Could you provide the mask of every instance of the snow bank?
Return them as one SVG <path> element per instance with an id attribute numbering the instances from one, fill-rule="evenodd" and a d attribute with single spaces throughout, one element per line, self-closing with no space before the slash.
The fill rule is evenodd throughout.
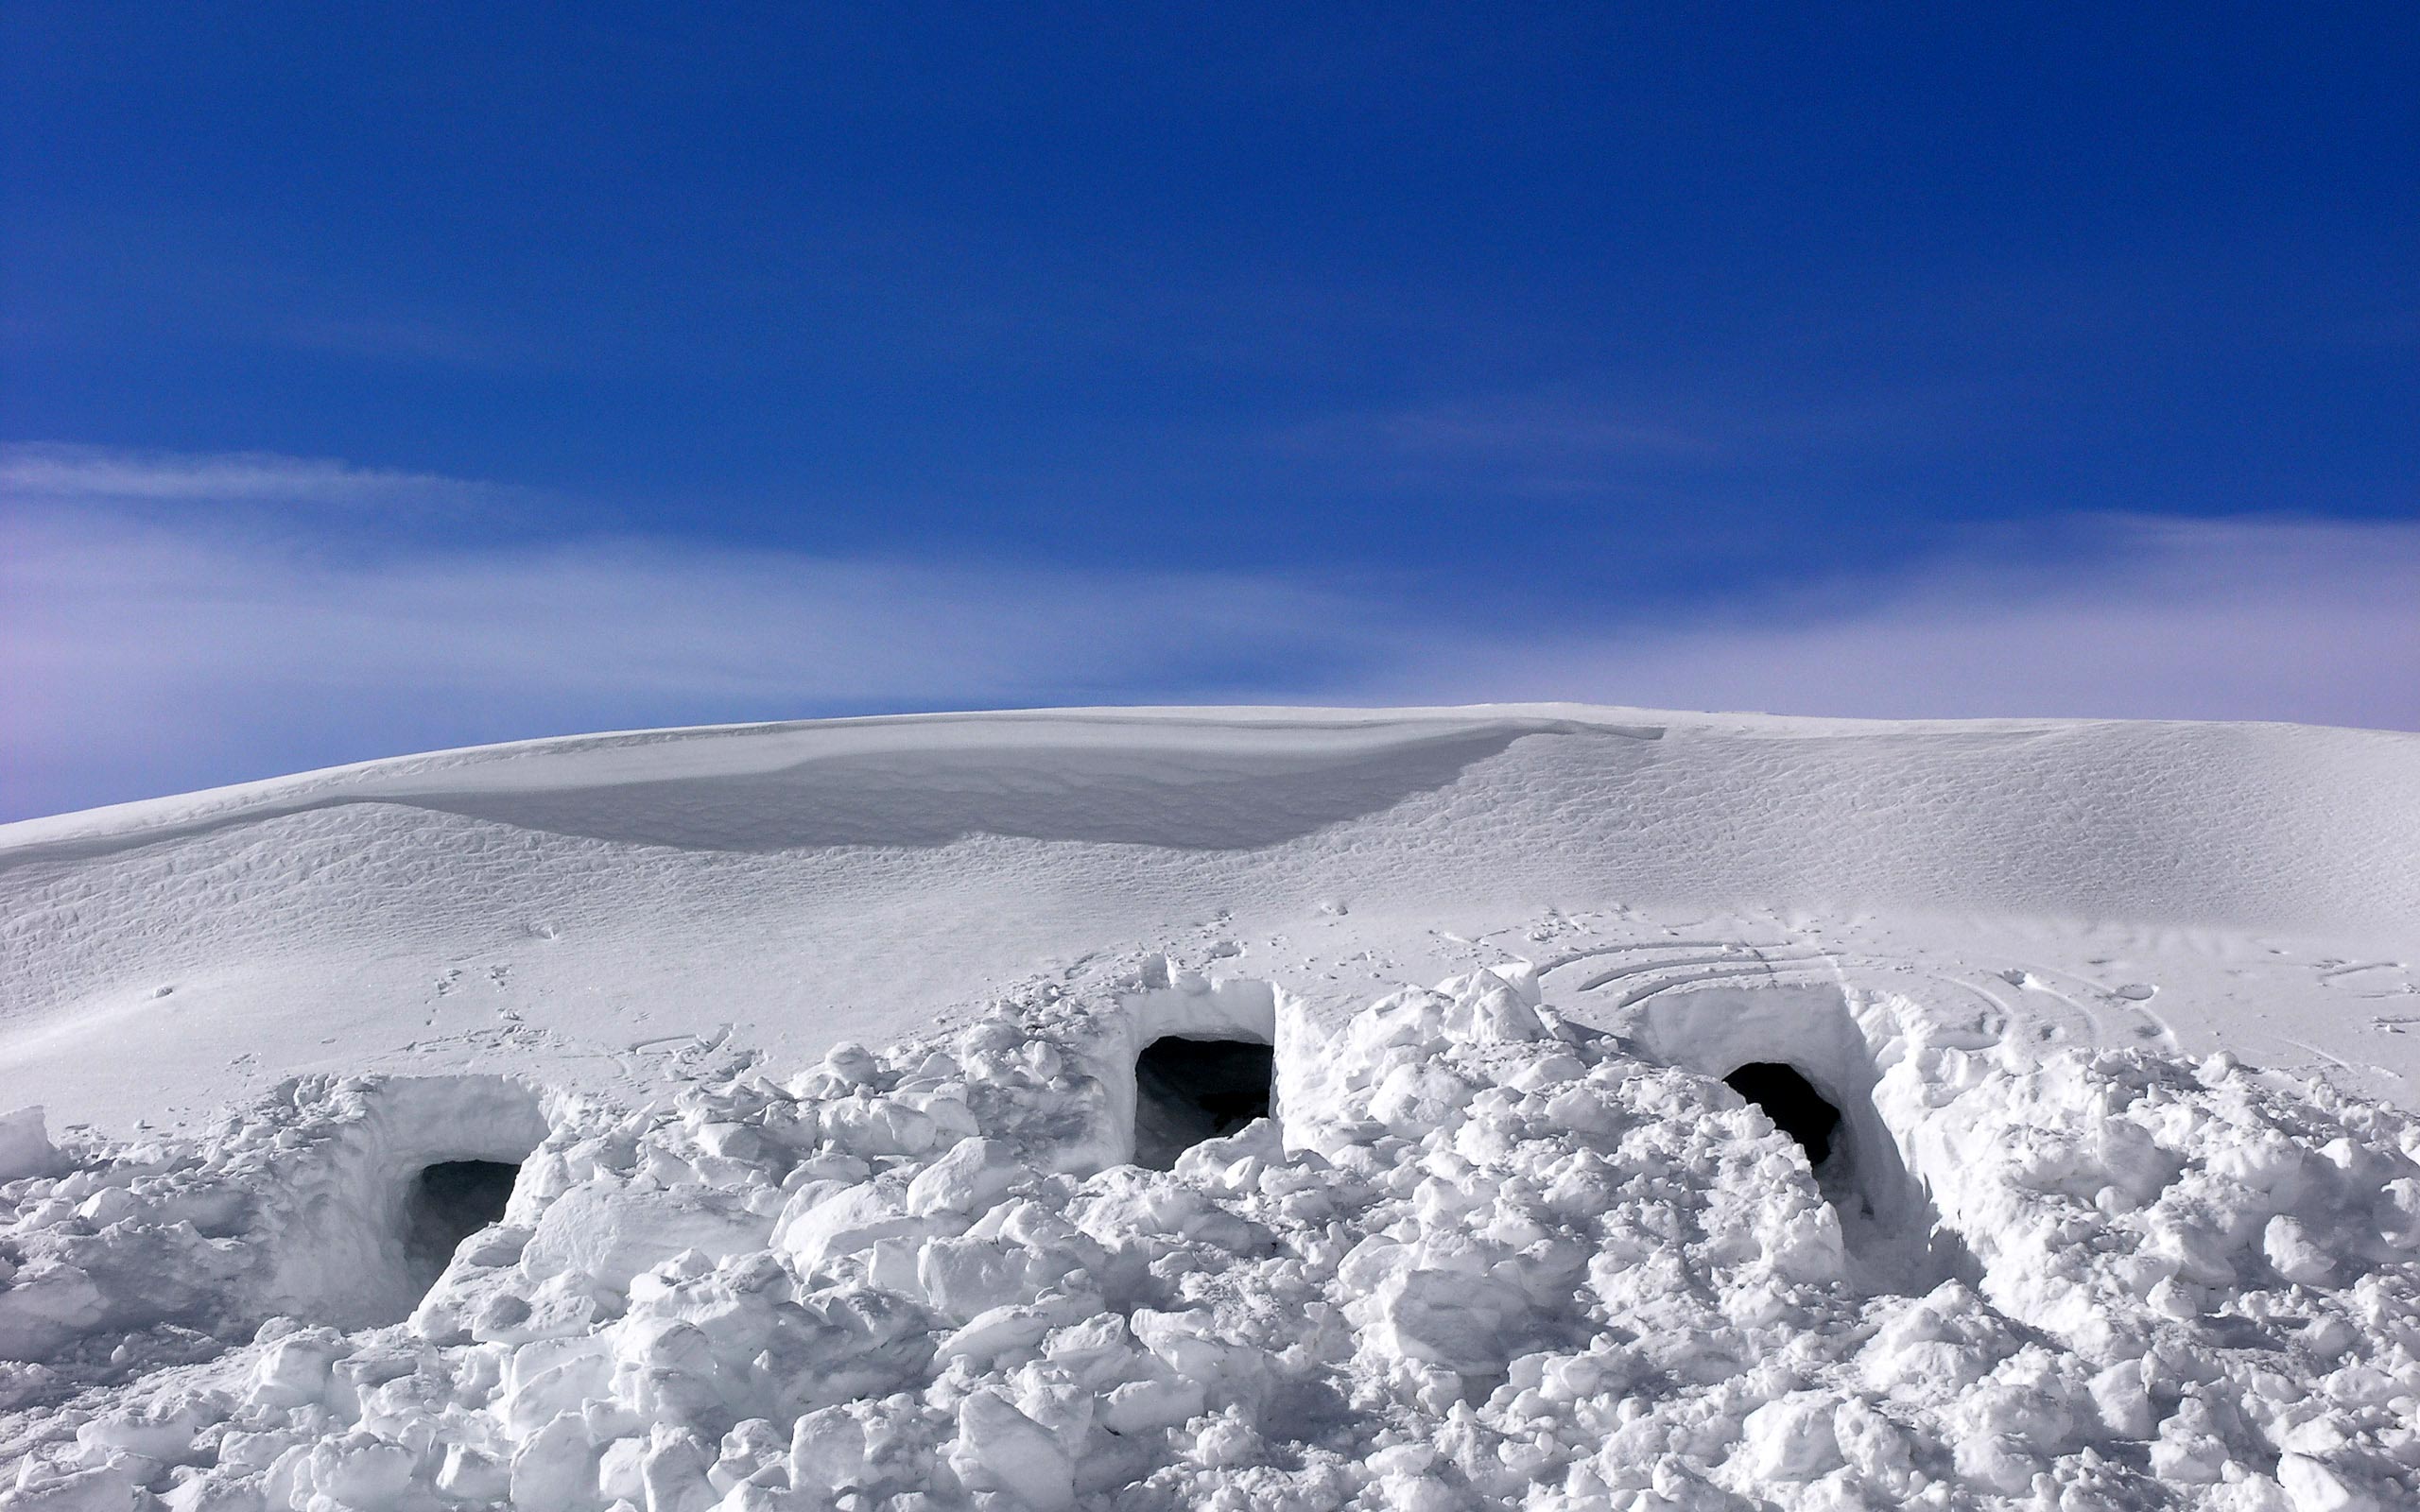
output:
<path id="1" fill-rule="evenodd" d="M 689 1080 L 641 1110 L 370 1078 L 294 1085 L 202 1143 L 71 1148 L 68 1169 L 0 1185 L 0 1314 L 14 1330 L 0 1451 L 19 1466 L 8 1507 L 338 1508 L 2070 1508 L 2387 1509 L 2420 1499 L 2420 1128 L 2403 1112 L 2219 1061 L 1978 1043 L 1880 998 L 1842 994 L 1834 1016 L 1748 1045 L 1685 1015 L 1623 1040 L 1544 1008 L 1533 971 L 1479 972 L 1387 996 L 1340 1022 L 1289 1014 L 1275 990 L 1159 965 L 1110 995 L 1028 988 L 961 1027 L 873 1051 L 846 1043 L 791 1075 L 758 1067 Z M 1276 1116 L 1185 1150 L 1167 1172 L 1132 1165 L 1134 1055 L 1177 1024 L 1275 1044 Z M 414 1164 L 516 1148 L 543 1122 L 500 1221 L 473 1233 L 400 1323 L 394 1274 L 342 1285 L 394 1231 L 393 1186 Z M 1804 1063 L 1849 1114 L 1858 1180 L 1821 1182 L 1799 1146 L 1720 1082 L 1721 1062 L 1750 1052 Z M 1964 1271 L 1908 1283 L 1854 1262 L 1841 1205 L 1871 1225 L 1941 1224 Z"/>

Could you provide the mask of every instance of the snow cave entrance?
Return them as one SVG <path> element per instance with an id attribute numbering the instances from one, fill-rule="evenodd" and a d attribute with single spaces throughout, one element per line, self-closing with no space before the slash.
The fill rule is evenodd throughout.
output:
<path id="1" fill-rule="evenodd" d="M 1919 1295 L 1951 1276 L 1972 1279 L 1976 1269 L 1958 1234 L 1944 1227 L 1926 1182 L 1910 1169 L 1896 1135 L 1872 1095 L 1880 1076 L 1878 1058 L 1845 995 L 1837 987 L 1711 987 L 1659 995 L 1643 1004 L 1630 1029 L 1649 1057 L 1719 1079 L 1802 1148 L 1819 1194 L 1838 1216 L 1852 1283 L 1864 1292 Z"/>
<path id="2" fill-rule="evenodd" d="M 335 1106 L 317 1158 L 298 1172 L 292 1210 L 275 1246 L 272 1272 L 262 1287 L 269 1310 L 345 1329 L 381 1327 L 406 1320 L 441 1278 L 464 1240 L 505 1218 L 524 1162 L 550 1134 L 545 1100 L 539 1089 L 507 1076 L 472 1074 L 372 1079 L 350 1091 Z"/>
<path id="3" fill-rule="evenodd" d="M 1743 1064 L 1721 1079 L 1739 1095 L 1762 1108 L 1774 1125 L 1806 1151 L 1810 1168 L 1822 1173 L 1831 1155 L 1842 1114 L 1797 1069 L 1784 1062 L 1761 1061 Z"/>
<path id="4" fill-rule="evenodd" d="M 436 1161 L 420 1169 L 410 1181 L 405 1200 L 401 1239 L 406 1264 L 415 1283 L 424 1293 L 442 1273 L 462 1240 L 503 1219 L 520 1171 L 519 1164 L 498 1160 L 467 1159 Z"/>
<path id="5" fill-rule="evenodd" d="M 1134 1162 L 1154 1169 L 1170 1170 L 1184 1151 L 1206 1141 L 1235 1134 L 1255 1120 L 1271 1116 L 1275 1054 L 1269 1042 L 1168 1035 L 1150 1042 L 1135 1059 Z"/>
<path id="6" fill-rule="evenodd" d="M 1284 1098 L 1278 1083 L 1281 995 L 1270 982 L 1250 979 L 1212 979 L 1199 972 L 1173 971 L 1164 957 L 1146 966 L 1143 990 L 1122 999 L 1122 1034 L 1098 1066 L 1109 1096 L 1109 1160 L 1169 1171 L 1185 1151 L 1201 1143 L 1236 1134 L 1257 1119 L 1280 1117 Z"/>

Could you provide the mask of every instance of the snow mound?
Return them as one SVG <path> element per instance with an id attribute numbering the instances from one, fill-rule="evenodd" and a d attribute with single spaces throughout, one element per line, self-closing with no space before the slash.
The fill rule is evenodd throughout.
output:
<path id="1" fill-rule="evenodd" d="M 1546 1007 L 1536 968 L 1472 971 L 1333 1016 L 1264 981 L 1218 980 L 1156 960 L 1111 992 L 1024 988 L 970 1022 L 875 1050 L 844 1043 L 802 1071 L 721 1067 L 637 1109 L 478 1079 L 343 1078 L 292 1083 L 204 1136 L 124 1144 L 12 1134 L 36 1163 L 0 1186 L 0 1348 L 10 1507 L 539 1509 L 1383 1508 L 2392 1508 L 2420 1497 L 2420 1126 L 2400 1110 L 2234 1063 L 1979 1038 L 1902 998 L 1851 991 L 1828 1016 L 1739 1044 L 1685 1012 L 1609 1035 Z M 1165 1171 L 1131 1162 L 1140 1141 L 1184 1137 L 1151 1111 L 1137 1061 L 1169 1038 L 1272 1047 L 1270 1115 L 1184 1147 Z M 508 1203 L 429 1276 L 413 1273 L 415 1184 L 440 1165 L 518 1162 Z M 1788 1064 L 1841 1118 L 1823 1161 L 1720 1079 L 1752 1063 Z"/>

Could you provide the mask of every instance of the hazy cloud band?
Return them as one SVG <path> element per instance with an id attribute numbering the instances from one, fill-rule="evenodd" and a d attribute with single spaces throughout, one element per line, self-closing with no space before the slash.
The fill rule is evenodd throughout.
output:
<path id="1" fill-rule="evenodd" d="M 0 518 L 0 649 L 9 817 L 374 755 L 576 730 L 889 709 L 1184 700 L 1466 701 L 1538 699 L 1879 716 L 2048 715 L 2264 719 L 2420 729 L 2420 524 L 2071 520 L 2058 550 L 2014 564 L 1983 551 L 1652 623 L 1605 602 L 1516 635 L 1467 593 L 1413 594 L 1234 575 L 1059 570 L 1038 565 L 852 560 L 621 540 L 570 540 L 536 548 L 472 542 L 356 550 L 325 510 L 285 513 L 275 530 L 248 516 L 155 507 L 163 500 L 283 506 L 460 498 L 480 485 L 270 456 L 166 457 L 67 448 L 0 451 L 9 507 Z"/>

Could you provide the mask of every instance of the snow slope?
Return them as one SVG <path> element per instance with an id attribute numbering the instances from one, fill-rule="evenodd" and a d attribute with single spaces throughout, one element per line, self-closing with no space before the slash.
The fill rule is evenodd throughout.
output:
<path id="1" fill-rule="evenodd" d="M 582 1086 L 627 1085 L 700 1032 L 796 1062 L 843 1037 L 877 1040 L 1094 954 L 1228 938 L 1249 947 L 1253 972 L 1340 1005 L 1499 958 L 1544 955 L 1525 934 L 1547 919 L 1563 954 L 1703 936 L 1720 947 L 1781 946 L 1801 973 L 1925 972 L 2069 1041 L 2226 1046 L 2268 1065 L 2325 1070 L 2379 1095 L 2411 1095 L 2420 925 L 2420 738 L 2287 726 L 2025 722 L 1896 724 L 1527 706 L 1448 711 L 1103 711 L 874 719 L 574 738 L 415 757 L 0 828 L 0 1085 L 38 1086 L 57 1117 L 114 1126 L 193 1116 L 301 1071 L 530 1069 Z M 1715 962 L 1587 989 L 1550 976 L 1551 1000 L 1586 1021 L 1639 986 L 1690 985 Z"/>
<path id="2" fill-rule="evenodd" d="M 2420 1499 L 2420 737 L 2277 726 L 1849 723 L 1551 707 L 1444 711 L 1104 711 L 913 718 L 586 737 L 386 762 L 0 830 L 0 1108 L 46 1101 L 53 1116 L 0 1116 L 0 1507 L 836 1509 L 2187 1507 L 2376 1512 Z"/>

